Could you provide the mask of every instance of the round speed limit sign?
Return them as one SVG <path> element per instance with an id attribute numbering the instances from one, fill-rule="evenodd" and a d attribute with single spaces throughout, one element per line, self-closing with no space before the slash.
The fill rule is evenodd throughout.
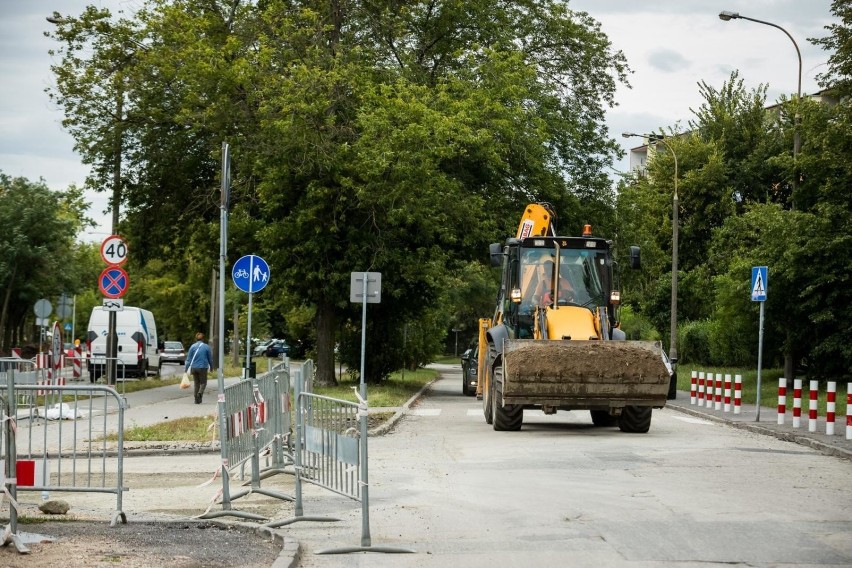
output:
<path id="1" fill-rule="evenodd" d="M 109 265 L 121 265 L 127 260 L 128 248 L 126 243 L 122 237 L 117 235 L 113 235 L 106 238 L 102 243 L 100 251 L 102 259 Z"/>

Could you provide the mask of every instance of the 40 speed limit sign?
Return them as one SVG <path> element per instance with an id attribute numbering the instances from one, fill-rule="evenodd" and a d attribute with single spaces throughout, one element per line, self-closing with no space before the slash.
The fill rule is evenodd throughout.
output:
<path id="1" fill-rule="evenodd" d="M 102 243 L 100 250 L 101 256 L 105 263 L 109 265 L 121 265 L 127 260 L 128 250 L 127 245 L 122 236 L 113 235 L 106 238 Z"/>

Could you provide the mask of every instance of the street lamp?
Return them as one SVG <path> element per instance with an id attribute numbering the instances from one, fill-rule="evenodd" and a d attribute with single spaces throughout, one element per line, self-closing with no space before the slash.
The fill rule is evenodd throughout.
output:
<path id="1" fill-rule="evenodd" d="M 740 15 L 739 13 L 727 11 L 723 11 L 719 13 L 719 18 L 724 21 L 728 21 L 738 19 L 742 19 L 770 26 L 780 30 L 790 39 L 795 48 L 798 60 L 798 71 L 797 92 L 796 105 L 794 117 L 794 137 L 793 154 L 794 170 L 797 163 L 797 158 L 800 148 L 800 139 L 799 128 L 800 116 L 798 106 L 801 99 L 802 65 L 802 60 L 800 51 L 796 42 L 790 33 L 782 27 L 776 24 L 766 21 Z M 798 179 L 798 173 L 794 172 L 793 186 L 795 189 Z"/>
<path id="2" fill-rule="evenodd" d="M 119 81 L 115 96 L 116 135 L 114 141 L 113 154 L 111 216 L 111 235 L 118 235 L 119 214 L 121 194 L 122 161 L 123 145 L 122 120 L 124 109 L 124 91 L 123 86 Z M 108 328 L 106 366 L 107 384 L 114 385 L 117 381 L 117 360 L 118 350 L 117 327 L 117 312 L 110 309 L 108 316 Z M 58 26 L 73 22 L 54 11 L 52 16 L 46 17 L 47 22 Z"/>
<path id="3" fill-rule="evenodd" d="M 664 136 L 655 134 L 640 134 L 625 132 L 621 134 L 624 138 L 641 137 L 649 142 L 662 143 L 671 153 L 674 160 L 674 182 L 672 224 L 672 262 L 671 285 L 670 330 L 670 340 L 669 357 L 673 366 L 676 370 L 677 358 L 677 311 L 678 307 L 677 300 L 678 285 L 679 211 L 678 182 L 678 162 L 676 154 L 671 145 L 666 141 Z"/>

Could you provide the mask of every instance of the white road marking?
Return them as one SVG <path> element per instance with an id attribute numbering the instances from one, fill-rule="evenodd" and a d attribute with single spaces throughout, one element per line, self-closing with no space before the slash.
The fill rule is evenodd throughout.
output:
<path id="1" fill-rule="evenodd" d="M 712 424 L 712 422 L 704 419 L 686 416 L 671 415 L 671 418 L 689 423 L 707 425 Z"/>
<path id="2" fill-rule="evenodd" d="M 482 409 L 468 409 L 467 412 L 467 416 L 477 416 L 481 417 L 483 412 Z"/>
<path id="3" fill-rule="evenodd" d="M 439 416 L 442 411 L 441 409 L 429 408 L 416 408 L 409 411 L 409 414 L 417 416 Z"/>

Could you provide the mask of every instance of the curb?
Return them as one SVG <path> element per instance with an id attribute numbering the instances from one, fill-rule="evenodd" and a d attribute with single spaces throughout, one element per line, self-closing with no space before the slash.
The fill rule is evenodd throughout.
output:
<path id="1" fill-rule="evenodd" d="M 391 430 L 408 411 L 413 403 L 437 381 L 442 378 L 440 372 L 437 377 L 425 385 L 406 402 L 402 407 L 398 407 L 391 418 L 379 426 L 373 429 L 368 431 L 368 436 L 380 436 L 385 434 Z"/>

